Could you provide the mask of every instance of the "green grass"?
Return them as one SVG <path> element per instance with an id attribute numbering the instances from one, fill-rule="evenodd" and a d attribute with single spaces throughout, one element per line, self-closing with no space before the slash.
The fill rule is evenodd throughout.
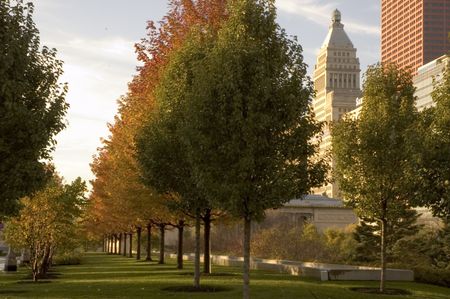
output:
<path id="1" fill-rule="evenodd" d="M 187 286 L 192 285 L 192 263 L 186 263 L 186 270 L 176 270 L 174 261 L 168 261 L 168 265 L 159 265 L 154 262 L 137 261 L 134 259 L 97 253 L 89 253 L 84 256 L 81 265 L 69 266 L 59 266 L 52 268 L 56 275 L 46 283 L 32 283 L 26 280 L 30 272 L 22 267 L 19 272 L 12 274 L 0 273 L 0 298 L 150 298 L 154 299 L 163 298 L 211 298 L 218 299 L 241 298 L 241 277 L 239 268 L 235 268 L 214 266 L 212 270 L 221 275 L 202 276 L 202 284 L 228 288 L 229 290 L 215 293 L 182 293 L 163 291 L 165 287 Z M 450 299 L 450 289 L 417 283 L 389 282 L 387 287 L 405 289 L 411 292 L 412 296 L 393 296 L 367 295 L 353 292 L 348 288 L 365 286 L 374 287 L 378 286 L 376 282 L 323 282 L 286 275 L 254 270 L 251 275 L 251 297 L 259 299 L 288 299 L 292 298 L 317 299 L 409 298 L 438 299 Z"/>

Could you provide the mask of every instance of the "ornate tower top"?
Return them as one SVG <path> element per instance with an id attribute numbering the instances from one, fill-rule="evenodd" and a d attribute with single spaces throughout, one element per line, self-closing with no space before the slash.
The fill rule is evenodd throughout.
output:
<path id="1" fill-rule="evenodd" d="M 337 9 L 335 9 L 332 16 L 332 22 L 335 23 L 340 23 L 341 21 L 341 12 Z"/>
<path id="2" fill-rule="evenodd" d="M 331 47 L 335 47 L 339 48 L 343 47 L 345 48 L 352 49 L 353 45 L 351 41 L 344 30 L 344 26 L 341 22 L 342 18 L 341 12 L 337 9 L 335 9 L 332 14 L 332 21 L 330 25 L 328 34 L 322 46 L 324 48 Z"/>

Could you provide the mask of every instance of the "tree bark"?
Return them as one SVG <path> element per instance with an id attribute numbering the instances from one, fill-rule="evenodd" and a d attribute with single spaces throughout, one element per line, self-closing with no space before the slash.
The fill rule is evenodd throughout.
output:
<path id="1" fill-rule="evenodd" d="M 203 267 L 204 265 L 203 273 L 208 274 L 212 273 L 211 272 L 211 263 L 210 259 L 211 255 L 211 242 L 210 238 L 211 226 L 211 211 L 212 210 L 208 209 L 205 214 L 203 218 L 204 226 L 204 256 Z"/>
<path id="2" fill-rule="evenodd" d="M 380 291 L 382 294 L 385 290 L 386 267 L 386 230 L 387 222 L 385 218 L 384 217 L 381 221 L 381 268 L 380 287 Z"/>
<path id="3" fill-rule="evenodd" d="M 200 228 L 201 230 L 200 223 L 200 211 L 197 207 L 196 211 L 195 226 L 195 250 L 194 271 L 194 288 L 200 288 L 200 245 L 201 247 L 200 240 Z"/>
<path id="4" fill-rule="evenodd" d="M 121 232 L 118 236 L 118 253 L 119 255 L 122 254 L 122 234 Z"/>
<path id="5" fill-rule="evenodd" d="M 103 247 L 102 250 L 104 254 L 106 251 L 106 238 L 104 235 L 102 242 Z"/>
<path id="6" fill-rule="evenodd" d="M 132 253 L 132 246 L 133 248 L 132 243 L 132 233 L 130 233 L 129 236 L 130 241 L 129 242 L 129 257 L 131 258 L 133 256 Z"/>
<path id="7" fill-rule="evenodd" d="M 123 256 L 126 256 L 127 254 L 127 233 L 123 233 Z"/>
<path id="8" fill-rule="evenodd" d="M 115 233 L 113 236 L 113 253 L 116 254 L 117 254 L 117 236 Z"/>
<path id="9" fill-rule="evenodd" d="M 178 239 L 177 258 L 177 269 L 183 269 L 183 242 L 184 224 L 184 220 L 180 220 L 178 223 L 178 228 L 177 226 L 178 232 Z"/>
<path id="10" fill-rule="evenodd" d="M 108 253 L 111 254 L 112 254 L 112 237 L 110 234 L 108 237 Z"/>
<path id="11" fill-rule="evenodd" d="M 141 235 L 142 229 L 139 225 L 139 227 L 137 227 L 137 252 L 136 259 L 139 260 L 141 259 Z"/>
<path id="12" fill-rule="evenodd" d="M 250 251 L 251 229 L 251 220 L 248 216 L 244 218 L 244 245 L 243 243 L 244 249 L 244 254 L 243 277 L 243 298 L 245 299 L 249 299 L 250 297 L 250 286 L 249 288 L 250 280 Z"/>
<path id="13" fill-rule="evenodd" d="M 151 253 L 152 251 L 152 246 L 151 241 L 152 237 L 151 232 L 151 224 L 148 224 L 147 227 L 147 246 L 146 251 L 147 249 L 147 255 L 146 260 L 148 261 L 152 261 Z"/>
<path id="14" fill-rule="evenodd" d="M 165 226 L 164 224 L 160 224 L 159 226 L 160 230 L 160 252 L 158 264 L 164 264 L 165 262 Z"/>

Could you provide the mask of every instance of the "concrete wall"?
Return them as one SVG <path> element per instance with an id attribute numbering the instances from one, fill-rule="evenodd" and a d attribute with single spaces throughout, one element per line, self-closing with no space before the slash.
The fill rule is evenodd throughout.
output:
<path id="1" fill-rule="evenodd" d="M 309 277 L 322 280 L 379 280 L 380 276 L 380 268 L 357 266 L 333 264 L 315 263 L 301 262 L 282 260 L 276 260 L 252 258 L 250 268 L 254 270 L 263 270 L 289 274 L 291 275 Z M 413 271 L 400 269 L 386 269 L 386 280 L 391 281 L 414 281 L 414 276 Z M 243 264 L 243 257 L 233 257 L 216 255 L 212 255 L 211 260 L 212 264 L 224 266 L 241 267 Z M 182 259 L 192 261 L 194 260 L 194 254 L 185 254 Z M 176 258 L 176 254 L 166 254 L 171 258 Z M 204 259 L 201 256 L 201 261 Z"/>

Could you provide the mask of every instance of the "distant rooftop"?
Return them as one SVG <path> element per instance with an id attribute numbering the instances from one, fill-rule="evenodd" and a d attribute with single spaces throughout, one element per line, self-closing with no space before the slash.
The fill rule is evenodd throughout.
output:
<path id="1" fill-rule="evenodd" d="M 290 201 L 283 206 L 288 207 L 324 207 L 343 208 L 345 207 L 343 201 L 338 199 L 331 198 L 321 195 L 308 194 L 302 199 L 294 199 Z"/>

